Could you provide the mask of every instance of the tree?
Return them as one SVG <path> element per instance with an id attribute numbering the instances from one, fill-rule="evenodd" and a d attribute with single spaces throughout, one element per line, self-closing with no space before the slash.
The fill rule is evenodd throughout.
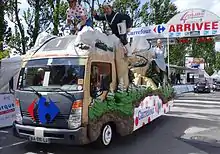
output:
<path id="1" fill-rule="evenodd" d="M 11 39 L 9 43 L 8 44 L 10 47 L 16 49 L 16 51 L 20 52 L 18 53 L 23 53 L 22 50 L 22 40 L 20 35 L 22 34 L 19 33 L 18 26 L 15 26 L 15 32 L 11 37 Z"/>
<path id="2" fill-rule="evenodd" d="M 146 25 L 159 24 L 166 23 L 174 16 L 178 13 L 177 8 L 174 3 L 173 3 L 169 0 L 150 0 L 150 2 L 151 3 L 147 2 L 142 6 L 141 12 L 142 22 L 146 24 Z"/>
<path id="3" fill-rule="evenodd" d="M 122 13 L 130 15 L 130 16 L 133 21 L 133 26 L 136 27 L 140 25 L 140 18 L 139 20 L 140 14 L 140 7 L 139 9 L 140 4 L 140 0 L 115 0 L 113 3 L 113 8 L 114 8 L 118 11 Z"/>
<path id="4" fill-rule="evenodd" d="M 0 3 L 0 9 L 1 7 L 0 12 L 0 42 L 6 42 L 4 41 L 8 42 L 10 39 L 11 33 L 11 29 L 12 28 L 8 27 L 8 22 L 5 20 L 4 15 L 5 17 L 5 13 L 7 10 L 7 1 L 3 0 L 1 0 Z M 4 50 L 3 49 L 3 43 L 1 43 L 0 47 L 0 51 Z"/>
<path id="5" fill-rule="evenodd" d="M 205 70 L 206 70 L 208 74 L 212 74 L 214 71 L 214 70 L 216 63 L 216 58 L 215 47 L 215 43 L 213 39 L 210 39 L 210 41 L 207 41 L 208 38 L 192 38 L 191 41 L 192 50 L 190 51 L 190 55 L 193 57 L 200 58 L 204 58 L 205 62 Z M 199 41 L 200 40 L 202 41 Z"/>
<path id="6" fill-rule="evenodd" d="M 217 52 L 216 55 L 215 68 L 216 70 L 220 70 L 220 52 Z"/>
<path id="7" fill-rule="evenodd" d="M 8 6 L 7 15 L 8 13 L 9 18 L 15 25 L 18 29 L 21 42 L 21 49 L 22 47 L 21 53 L 24 54 L 26 53 L 26 49 L 27 37 L 25 35 L 24 27 L 21 21 L 22 21 L 19 16 L 19 14 L 20 10 L 18 5 L 21 3 L 17 1 L 19 0 L 8 0 L 7 4 Z M 16 44 L 15 42 L 11 44 Z"/>
<path id="8" fill-rule="evenodd" d="M 47 10 L 48 18 L 46 19 L 52 23 L 53 27 L 53 34 L 56 35 L 60 32 L 59 31 L 58 29 L 61 22 L 62 23 L 66 21 L 66 11 L 68 7 L 68 3 L 63 1 L 57 0 L 53 1 L 55 0 L 48 0 L 48 4 L 47 7 L 51 9 L 49 9 Z"/>
<path id="9" fill-rule="evenodd" d="M 29 9 L 25 12 L 23 14 L 24 19 L 28 27 L 27 32 L 27 33 L 29 36 L 30 40 L 30 44 L 28 46 L 29 48 L 33 46 L 34 45 L 39 33 L 40 32 L 42 31 L 44 27 L 43 25 L 47 23 L 41 21 L 45 21 L 44 15 L 43 15 L 45 11 L 44 10 L 45 7 L 47 3 L 47 1 L 43 0 L 37 0 L 39 1 L 32 0 L 28 0 L 28 4 L 29 4 L 31 8 L 27 8 Z"/>
<path id="10" fill-rule="evenodd" d="M 5 5 L 3 1 L 1 0 L 0 3 L 0 9 L 1 7 L 0 12 L 0 43 L 2 41 L 3 43 L 4 39 L 4 31 L 5 27 L 4 16 L 4 5 Z"/>
<path id="11" fill-rule="evenodd" d="M 186 47 L 186 46 L 190 44 L 173 44 L 175 45 L 170 45 L 170 57 L 169 55 L 170 60 L 170 64 L 174 64 L 180 66 L 184 66 L 185 64 L 185 56 L 187 52 Z"/>

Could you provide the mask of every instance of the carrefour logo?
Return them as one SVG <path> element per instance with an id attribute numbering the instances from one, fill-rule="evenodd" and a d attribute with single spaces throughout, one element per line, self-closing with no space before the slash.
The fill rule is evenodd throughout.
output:
<path id="1" fill-rule="evenodd" d="M 36 121 L 35 112 L 39 113 L 38 114 L 39 121 L 43 124 L 50 123 L 52 122 L 59 113 L 60 112 L 59 109 L 51 99 L 50 98 L 48 103 L 46 99 L 46 98 L 42 96 L 41 96 L 37 102 L 37 99 L 36 99 L 32 102 L 28 108 L 28 111 L 32 118 Z"/>
<path id="2" fill-rule="evenodd" d="M 165 26 L 161 25 L 157 25 L 156 27 L 155 25 L 154 32 L 157 33 L 163 33 L 165 30 L 166 29 Z"/>

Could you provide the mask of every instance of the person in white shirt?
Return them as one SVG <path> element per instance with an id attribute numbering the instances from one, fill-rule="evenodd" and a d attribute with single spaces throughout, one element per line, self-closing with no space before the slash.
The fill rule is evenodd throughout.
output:
<path id="1" fill-rule="evenodd" d="M 161 70 L 165 72 L 166 70 L 166 66 L 164 54 L 164 48 L 162 46 L 162 42 L 159 38 L 157 41 L 157 44 L 155 48 L 154 49 L 155 57 L 155 61 L 157 65 Z"/>
<path id="2" fill-rule="evenodd" d="M 68 0 L 69 4 L 69 7 L 66 12 L 67 16 L 67 24 L 70 25 L 72 21 L 73 16 L 75 18 L 76 18 L 82 22 L 80 22 L 80 26 L 79 30 L 81 30 L 85 25 L 90 26 L 92 26 L 92 22 L 88 15 L 88 13 L 84 7 L 78 3 L 77 4 L 77 0 Z"/>

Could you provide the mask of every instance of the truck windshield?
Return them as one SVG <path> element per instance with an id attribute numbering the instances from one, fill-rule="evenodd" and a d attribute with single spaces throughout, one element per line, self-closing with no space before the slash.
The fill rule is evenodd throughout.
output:
<path id="1" fill-rule="evenodd" d="M 85 70 L 84 59 L 74 58 L 54 58 L 50 59 L 46 58 L 45 59 L 41 59 L 31 60 L 27 62 L 26 67 L 21 70 L 19 78 L 18 88 L 24 90 L 31 90 L 30 87 L 31 87 L 38 91 L 53 91 L 58 89 L 63 90 L 76 91 L 83 90 L 84 74 Z"/>

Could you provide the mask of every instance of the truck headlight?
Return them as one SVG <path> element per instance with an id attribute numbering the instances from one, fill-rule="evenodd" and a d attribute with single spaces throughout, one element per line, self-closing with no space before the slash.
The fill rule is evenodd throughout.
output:
<path id="1" fill-rule="evenodd" d="M 205 86 L 205 88 L 208 88 L 208 86 Z"/>
<path id="2" fill-rule="evenodd" d="M 22 118 L 20 106 L 20 102 L 17 98 L 15 101 L 15 106 L 16 104 L 15 109 L 15 114 L 16 112 L 15 120 L 17 123 L 22 124 Z"/>
<path id="3" fill-rule="evenodd" d="M 75 101 L 72 105 L 72 107 L 68 122 L 68 125 L 70 129 L 75 129 L 80 127 L 81 126 L 82 116 L 82 101 L 80 100 Z"/>

